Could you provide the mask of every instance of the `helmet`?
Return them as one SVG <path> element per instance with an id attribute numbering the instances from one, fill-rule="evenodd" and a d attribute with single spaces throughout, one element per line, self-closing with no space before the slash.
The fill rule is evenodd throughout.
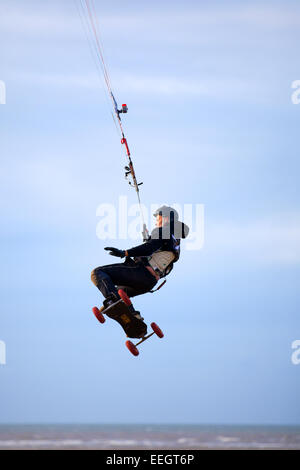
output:
<path id="1" fill-rule="evenodd" d="M 154 216 L 161 215 L 164 217 L 168 217 L 171 221 L 172 218 L 174 221 L 178 221 L 179 216 L 177 211 L 173 208 L 169 206 L 164 205 L 160 207 L 153 213 Z"/>
<path id="2" fill-rule="evenodd" d="M 179 221 L 179 216 L 177 211 L 173 208 L 169 206 L 163 205 L 156 210 L 153 215 L 155 216 L 160 215 L 164 217 L 168 217 L 169 219 L 169 223 L 171 228 L 171 232 L 174 234 L 176 239 L 185 238 L 188 236 L 189 231 L 189 227 L 185 224 L 183 222 Z"/>

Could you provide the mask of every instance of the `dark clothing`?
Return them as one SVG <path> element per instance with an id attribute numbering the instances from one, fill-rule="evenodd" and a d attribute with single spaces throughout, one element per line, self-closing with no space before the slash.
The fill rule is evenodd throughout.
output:
<path id="1" fill-rule="evenodd" d="M 151 237 L 147 241 L 142 244 L 127 250 L 128 256 L 133 257 L 140 257 L 142 262 L 146 265 L 149 265 L 147 257 L 153 254 L 156 250 L 169 251 L 174 251 L 174 238 L 172 238 L 172 232 L 169 224 L 165 226 L 158 228 L 153 229 L 151 233 Z"/>
<path id="2" fill-rule="evenodd" d="M 124 263 L 117 263 L 109 265 L 101 266 L 93 270 L 92 275 L 92 282 L 96 285 L 103 295 L 106 298 L 110 297 L 112 293 L 118 296 L 117 290 L 121 288 L 126 292 L 129 297 L 132 297 L 143 294 L 150 291 L 154 287 L 157 282 L 156 278 L 152 275 L 142 263 L 137 263 L 127 258 Z"/>
<path id="3" fill-rule="evenodd" d="M 155 285 L 158 282 L 154 275 L 145 267 L 149 265 L 147 257 L 159 250 L 176 252 L 174 243 L 177 244 L 177 256 L 175 262 L 179 256 L 179 245 L 180 241 L 174 238 L 174 227 L 169 224 L 162 227 L 153 229 L 151 233 L 151 238 L 142 244 L 127 250 L 128 256 L 124 263 L 117 263 L 109 265 L 101 266 L 93 270 L 91 277 L 92 281 L 102 293 L 105 298 L 109 297 L 113 294 L 118 297 L 117 289 L 122 288 L 130 298 L 150 291 Z M 179 222 L 175 228 L 179 226 L 179 236 L 183 232 L 184 224 Z M 135 258 L 135 261 L 130 258 Z"/>

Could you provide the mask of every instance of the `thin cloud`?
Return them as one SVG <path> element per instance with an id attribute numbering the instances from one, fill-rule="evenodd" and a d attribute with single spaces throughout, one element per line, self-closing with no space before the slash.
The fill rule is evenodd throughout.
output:
<path id="1" fill-rule="evenodd" d="M 186 97 L 200 97 L 209 98 L 226 101 L 231 100 L 255 102 L 267 101 L 268 97 L 272 94 L 273 90 L 269 82 L 262 82 L 255 79 L 243 79 L 232 76 L 224 77 L 207 76 L 202 77 L 197 80 L 195 78 L 171 76 L 124 74 L 119 79 L 119 74 L 114 72 L 110 74 L 114 78 L 115 86 L 119 93 L 130 93 L 148 95 Z M 7 76 L 11 80 L 31 84 L 35 86 L 47 87 L 80 93 L 80 90 L 88 89 L 89 90 L 101 91 L 98 97 L 102 101 L 106 92 L 105 86 L 103 78 L 96 73 L 78 74 L 48 74 L 16 72 L 11 72 Z"/>
<path id="2" fill-rule="evenodd" d="M 137 93 L 162 95 L 191 96 L 200 96 L 228 100 L 236 99 L 240 100 L 241 96 L 245 100 L 262 99 L 270 92 L 270 84 L 261 82 L 257 80 L 245 79 L 235 77 L 225 76 L 216 77 L 215 75 L 207 76 L 203 76 L 197 80 L 194 78 L 167 76 L 150 76 L 123 75 L 121 81 L 118 81 L 118 89 L 123 92 L 130 91 Z"/>
<path id="3" fill-rule="evenodd" d="M 160 32 L 160 37 L 166 34 L 170 39 L 169 32 L 173 30 L 173 39 L 179 38 L 177 32 L 184 29 L 188 32 L 194 27 L 206 28 L 227 26 L 256 27 L 280 29 L 300 26 L 300 10 L 298 6 L 284 5 L 271 5 L 267 2 L 262 3 L 238 5 L 234 4 L 216 8 L 214 2 L 209 6 L 196 7 L 186 4 L 181 12 L 181 5 L 177 5 L 176 10 L 172 9 L 170 13 L 170 3 L 163 5 L 159 4 L 159 12 L 154 8 L 152 3 L 148 10 L 144 8 L 142 14 L 123 11 L 117 15 L 109 13 L 107 9 L 96 5 L 100 25 L 105 33 L 117 38 L 123 38 L 125 26 L 126 30 L 126 37 L 144 31 L 148 31 L 147 35 L 152 41 L 158 38 L 153 32 Z M 61 3 L 54 4 L 37 8 L 34 4 L 30 9 L 30 4 L 22 5 L 18 3 L 6 5 L 3 14 L 0 18 L 0 26 L 2 31 L 20 34 L 26 33 L 32 36 L 43 34 L 74 36 L 81 35 L 80 27 L 80 20 L 75 2 L 71 2 L 71 7 L 62 9 Z"/>

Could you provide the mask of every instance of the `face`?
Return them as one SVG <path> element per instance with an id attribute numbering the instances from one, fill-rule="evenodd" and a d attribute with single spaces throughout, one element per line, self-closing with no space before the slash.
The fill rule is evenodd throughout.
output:
<path id="1" fill-rule="evenodd" d="M 164 217 L 161 215 L 157 215 L 156 218 L 156 227 L 161 227 L 166 224 L 169 220 L 169 218 L 168 217 Z"/>

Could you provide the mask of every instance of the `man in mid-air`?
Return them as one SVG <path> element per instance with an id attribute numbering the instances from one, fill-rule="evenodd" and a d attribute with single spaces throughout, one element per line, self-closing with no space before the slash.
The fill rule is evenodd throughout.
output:
<path id="1" fill-rule="evenodd" d="M 178 214 L 176 210 L 171 207 L 163 206 L 156 210 L 154 214 L 156 218 L 156 227 L 152 230 L 150 238 L 142 244 L 127 250 L 122 250 L 112 247 L 106 247 L 105 250 L 109 251 L 110 255 L 125 259 L 124 263 L 117 263 L 98 267 L 93 270 L 91 274 L 91 280 L 101 292 L 105 298 L 103 305 L 106 307 L 120 299 L 118 292 L 120 288 L 130 297 L 132 297 L 146 293 L 152 290 L 160 278 L 164 278 L 173 268 L 174 262 L 178 261 L 180 253 L 180 240 L 187 237 L 189 229 L 185 223 L 178 221 Z M 134 312 L 133 306 L 131 306 L 132 311 Z"/>

